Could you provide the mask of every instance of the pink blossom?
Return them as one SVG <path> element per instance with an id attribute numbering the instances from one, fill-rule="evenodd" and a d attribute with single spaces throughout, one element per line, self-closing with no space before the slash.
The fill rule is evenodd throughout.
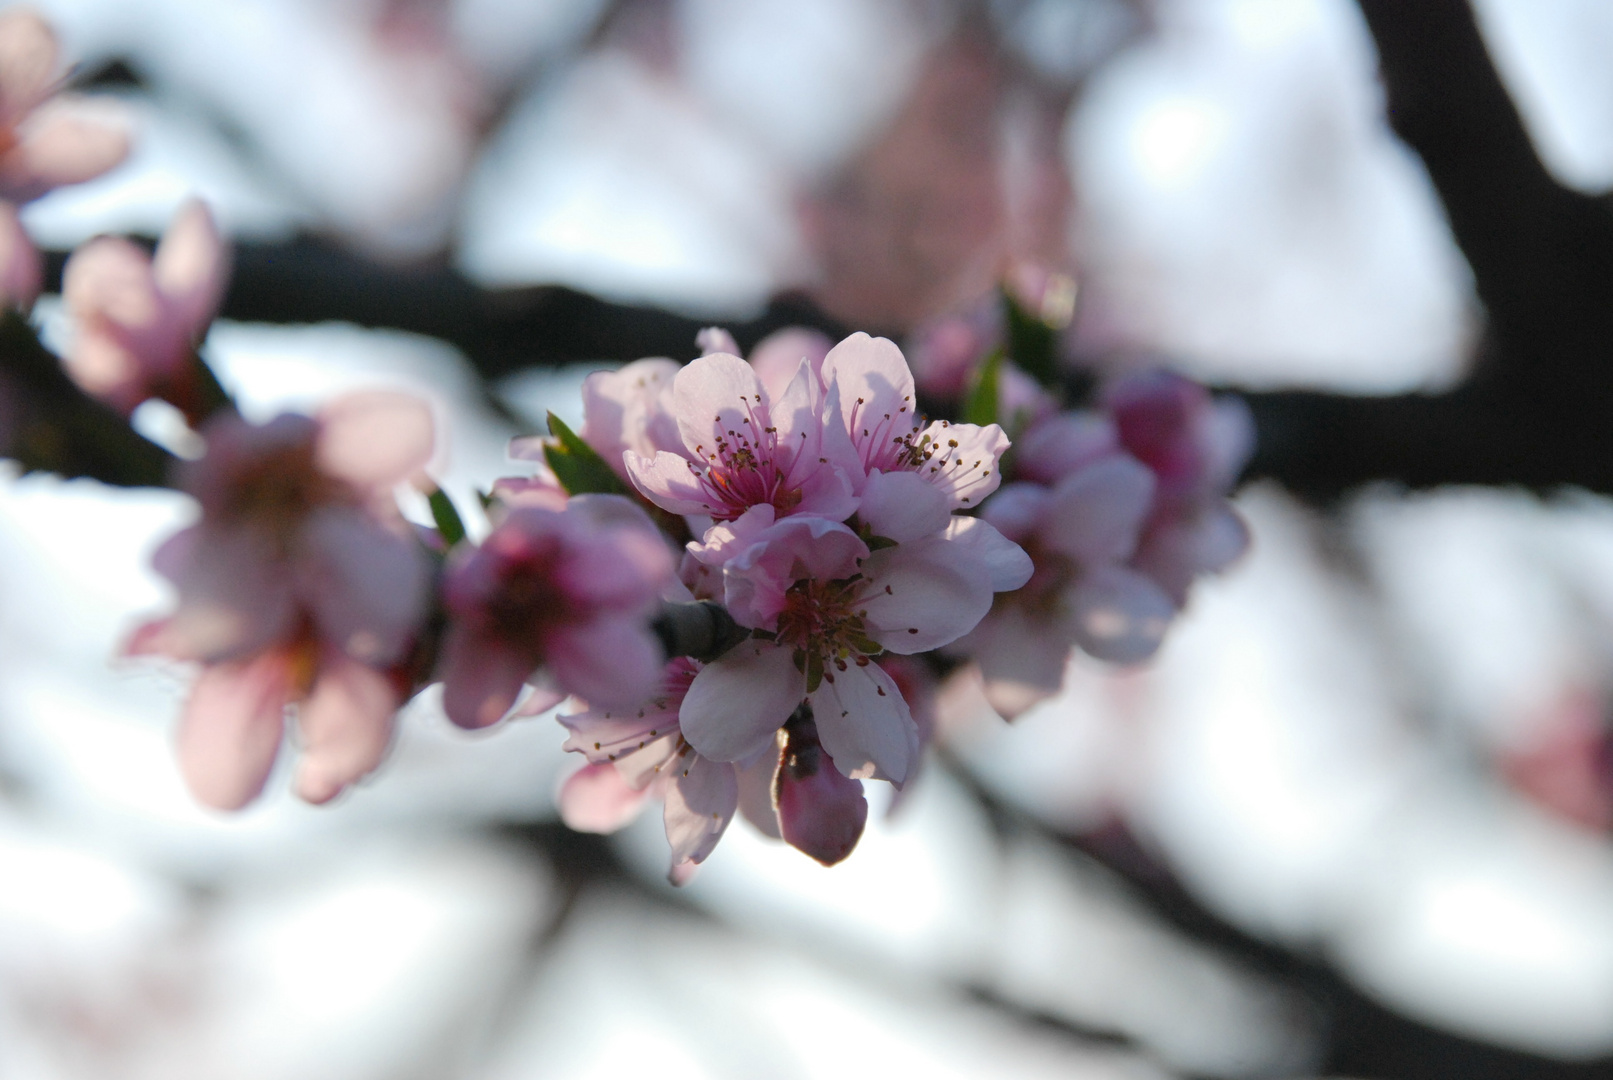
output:
<path id="1" fill-rule="evenodd" d="M 425 615 L 430 579 L 429 561 L 395 508 L 394 486 L 418 474 L 433 450 L 431 410 L 416 398 L 392 392 L 368 392 L 336 400 L 315 419 L 285 414 L 260 427 L 229 413 L 205 425 L 206 456 L 183 466 L 179 485 L 199 500 L 202 520 L 166 541 L 152 561 L 179 589 L 176 612 L 139 629 L 129 645 L 130 654 L 161 655 L 204 664 L 180 722 L 179 757 L 182 773 L 196 798 L 220 809 L 240 808 L 259 794 L 279 749 L 286 708 L 295 703 L 303 745 L 296 790 L 308 801 L 324 802 L 377 766 L 390 740 L 392 716 L 409 687 L 401 669 Z"/>
<path id="2" fill-rule="evenodd" d="M 479 547 L 463 546 L 451 557 L 442 592 L 449 619 L 443 642 L 441 668 L 446 712 L 455 723 L 472 729 L 495 723 L 513 706 L 525 683 L 543 666 L 564 692 L 577 693 L 596 706 L 621 708 L 637 704 L 654 692 L 665 657 L 649 625 L 661 592 L 673 579 L 673 556 L 651 522 L 637 506 L 620 496 L 586 495 L 572 498 L 562 512 L 531 505 L 513 508 Z M 563 694 L 549 694 L 541 704 L 553 704 Z"/>
<path id="3" fill-rule="evenodd" d="M 1247 528 L 1224 499 L 1253 447 L 1253 427 L 1246 406 L 1234 398 L 1215 400 L 1202 386 L 1169 372 L 1151 371 L 1125 376 L 1107 388 L 1103 396 L 1104 409 L 1112 418 L 1120 446 L 1148 467 L 1156 479 L 1156 497 L 1132 564 L 1155 579 L 1180 606 L 1184 601 L 1193 578 L 1222 569 L 1241 555 L 1248 545 Z"/>
<path id="4" fill-rule="evenodd" d="M 673 413 L 673 382 L 680 368 L 676 362 L 663 358 L 647 358 L 630 363 L 615 371 L 599 371 L 588 376 L 583 385 L 584 424 L 577 434 L 625 480 L 629 477 L 622 457 L 628 449 L 644 457 L 653 457 L 658 451 L 680 451 L 682 444 L 679 428 Z M 528 456 L 539 440 L 520 440 L 512 444 L 513 456 Z"/>
<path id="5" fill-rule="evenodd" d="M 804 362 L 777 399 L 764 388 L 751 367 L 735 355 L 718 353 L 701 357 L 679 371 L 673 381 L 673 405 L 681 446 L 646 455 L 629 448 L 622 454 L 632 483 L 652 502 L 673 514 L 705 516 L 717 521 L 733 520 L 754 506 L 769 505 L 777 515 L 817 514 L 841 521 L 858 507 L 852 489 L 855 459 L 837 422 L 825 412 L 825 400 L 818 380 Z"/>
<path id="6" fill-rule="evenodd" d="M 857 332 L 835 346 L 823 360 L 821 377 L 843 420 L 861 466 L 859 491 L 864 519 L 896 513 L 893 502 L 938 508 L 942 514 L 979 505 L 1001 483 L 999 460 L 1008 447 L 1008 438 L 996 423 L 985 427 L 941 421 L 926 425 L 916 409 L 914 381 L 900 350 L 888 340 Z M 874 484 L 871 492 L 865 489 L 870 478 L 908 473 L 928 487 L 900 482 L 894 485 Z"/>
<path id="7" fill-rule="evenodd" d="M 19 202 L 31 200 L 56 187 L 94 179 L 122 161 L 128 152 L 128 136 L 107 103 L 56 93 L 63 73 L 57 40 L 50 26 L 34 11 L 20 7 L 0 14 L 0 197 Z"/>
<path id="8" fill-rule="evenodd" d="M 873 551 L 846 525 L 811 516 L 794 516 L 732 542 L 743 551 L 711 550 L 712 544 L 690 546 L 696 556 L 721 561 L 728 612 L 741 624 L 762 632 L 706 666 L 695 679 L 680 714 L 684 735 L 698 751 L 718 761 L 737 761 L 762 749 L 803 701 L 810 703 L 821 743 L 843 775 L 854 778 L 873 777 L 904 783 L 916 762 L 920 736 L 894 679 L 871 660 L 880 653 L 913 654 L 944 646 L 972 628 L 989 609 L 994 591 L 1016 588 L 1031 575 L 1029 559 L 983 520 L 958 517 L 929 536 Z"/>
<path id="9" fill-rule="evenodd" d="M 833 343 L 821 332 L 800 327 L 786 327 L 769 335 L 758 342 L 747 358 L 762 384 L 774 400 L 780 398 L 804 360 L 816 376 L 821 370 L 822 363 Z M 705 353 L 724 352 L 740 355 L 737 345 L 726 331 L 715 327 L 701 332 L 698 342 Z"/>
<path id="10" fill-rule="evenodd" d="M 20 223 L 15 208 L 10 204 L 0 200 L 0 309 L 13 308 L 24 311 L 31 308 L 40 291 L 42 280 L 42 258 Z"/>
<path id="11" fill-rule="evenodd" d="M 63 298 L 76 323 L 76 335 L 63 360 L 69 372 L 86 391 L 127 413 L 150 396 L 163 396 L 196 421 L 205 413 L 193 368 L 195 350 L 218 308 L 227 276 L 227 254 L 205 203 L 193 199 L 180 208 L 152 257 L 122 238 L 100 237 L 80 247 L 69 259 L 63 273 Z"/>
<path id="12" fill-rule="evenodd" d="M 679 883 L 714 850 L 739 805 L 741 783 L 770 784 L 779 757 L 776 746 L 764 746 L 744 768 L 704 757 L 683 738 L 679 724 L 679 708 L 702 665 L 688 658 L 675 658 L 666 664 L 656 691 L 636 705 L 612 711 L 599 708 L 558 718 L 571 732 L 564 749 L 583 754 L 590 763 L 567 780 L 560 794 L 562 820 L 578 831 L 613 832 L 633 819 L 650 796 L 663 797 L 665 829 L 671 849 L 671 877 Z"/>
<path id="13" fill-rule="evenodd" d="M 1133 663 L 1155 652 L 1177 607 L 1152 579 L 1127 565 L 1152 504 L 1154 481 L 1148 469 L 1127 455 L 1107 454 L 1067 475 L 1052 487 L 1020 481 L 1004 487 L 986 506 L 982 515 L 1007 537 L 1025 546 L 1036 568 L 1025 588 L 998 599 L 991 612 L 954 650 L 979 663 L 991 704 L 1009 718 L 1059 688 L 1071 645 L 1110 662 Z"/>

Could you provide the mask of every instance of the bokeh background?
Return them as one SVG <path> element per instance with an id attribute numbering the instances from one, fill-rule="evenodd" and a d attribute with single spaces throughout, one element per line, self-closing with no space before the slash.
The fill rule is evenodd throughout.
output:
<path id="1" fill-rule="evenodd" d="M 1613 1077 L 1613 766 L 1606 731 L 1613 667 L 1613 503 L 1585 492 L 1374 486 L 1318 508 L 1263 480 L 1238 495 L 1254 546 L 1233 572 L 1202 585 L 1154 663 L 1118 673 L 1076 657 L 1061 696 L 1005 726 L 963 677 L 945 691 L 938 758 L 838 869 L 826 870 L 736 824 L 693 883 L 671 889 L 657 813 L 611 840 L 571 835 L 555 820 L 554 789 L 571 768 L 548 716 L 473 736 L 450 728 L 429 691 L 407 709 L 386 766 L 330 808 L 299 805 L 278 772 L 261 803 L 234 817 L 203 812 L 184 793 L 169 747 L 185 673 L 112 659 L 132 626 L 171 600 L 145 560 L 194 511 L 183 496 L 8 474 L 0 483 L 0 1078 L 315 1080 L 910 1077 Z M 84 84 L 117 99 L 137 129 L 137 150 L 115 173 L 31 204 L 23 219 L 41 246 L 62 250 L 103 231 L 156 235 L 185 196 L 201 193 L 256 267 L 320 258 L 494 290 L 562 284 L 617 305 L 727 323 L 754 319 L 781 295 L 844 325 L 902 335 L 982 301 L 1009 267 L 1031 261 L 1080 283 L 1067 353 L 1096 371 L 1161 360 L 1222 388 L 1436 393 L 1461 383 L 1483 339 L 1484 315 L 1423 165 L 1388 129 L 1371 34 L 1347 0 L 54 0 L 45 3 Z M 579 381 L 613 354 L 557 366 L 541 340 L 491 370 L 440 339 L 342 320 L 335 300 L 307 319 L 217 322 L 204 351 L 253 419 L 379 381 L 430 394 L 447 424 L 444 485 L 461 497 L 506 472 L 505 441 L 577 412 Z M 1596 0 L 1472 0 L 1481 32 L 1541 159 L 1560 183 L 1591 195 L 1613 189 L 1613 7 Z M 173 419 L 146 405 L 142 430 L 174 441 Z M 48 336 L 70 333 L 50 296 L 38 308 Z"/>

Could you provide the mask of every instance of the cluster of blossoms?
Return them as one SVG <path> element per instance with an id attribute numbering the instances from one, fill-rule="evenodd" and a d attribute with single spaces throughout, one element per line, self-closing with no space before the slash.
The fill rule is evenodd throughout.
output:
<path id="1" fill-rule="evenodd" d="M 179 771 L 201 803 L 236 810 L 259 796 L 295 729 L 297 794 L 324 803 L 375 769 L 388 751 L 399 706 L 437 682 L 447 717 L 467 729 L 543 712 L 571 697 L 566 747 L 587 759 L 560 792 L 562 816 L 576 828 L 612 831 L 659 796 L 678 882 L 709 855 L 736 813 L 826 865 L 849 856 L 867 824 L 866 781 L 909 784 L 933 729 L 927 714 L 935 680 L 960 658 L 978 664 L 993 702 L 1008 716 L 1057 689 L 1071 647 L 1120 664 L 1151 656 L 1196 576 L 1226 566 L 1248 541 L 1224 497 L 1249 449 L 1248 417 L 1184 379 L 1154 372 L 1112 382 L 1091 411 L 1060 411 L 1048 356 L 1019 366 L 977 355 L 992 326 L 928 352 L 926 392 L 934 397 L 989 383 L 991 412 L 975 424 L 923 418 L 912 371 L 894 343 L 858 332 L 837 344 L 809 330 L 781 331 L 745 358 L 726 331 L 703 331 L 693 363 L 648 358 L 587 379 L 582 430 L 515 441 L 512 458 L 537 462 L 534 473 L 493 484 L 479 543 L 430 477 L 437 426 L 427 403 L 394 390 L 349 394 L 310 416 L 243 419 L 197 350 L 223 297 L 228 255 L 205 206 L 188 203 L 151 255 L 121 238 L 95 238 L 68 259 L 61 289 L 76 332 L 61 365 L 112 423 L 155 397 L 176 407 L 205 449 L 170 481 L 199 504 L 199 519 L 160 546 L 153 563 L 178 594 L 174 610 L 133 633 L 127 651 L 199 666 L 178 730 Z M 20 200 L 111 167 L 126 151 L 124 136 L 56 97 L 56 42 L 36 15 L 0 15 L 0 196 Z M 40 261 L 9 203 L 0 202 L 0 287 L 10 308 L 27 309 L 40 289 Z M 409 524 L 395 497 L 403 484 L 428 494 L 436 529 Z M 1064 294 L 1042 281 L 1043 309 Z M 8 312 L 5 333 L 33 333 Z"/>

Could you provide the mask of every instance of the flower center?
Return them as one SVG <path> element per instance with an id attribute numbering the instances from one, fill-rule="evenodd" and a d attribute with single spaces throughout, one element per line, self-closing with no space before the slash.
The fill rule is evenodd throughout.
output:
<path id="1" fill-rule="evenodd" d="M 833 682 L 835 671 L 845 671 L 851 663 L 865 667 L 870 657 L 881 653 L 882 647 L 868 638 L 864 618 L 866 611 L 857 606 L 865 581 L 860 575 L 848 579 L 823 581 L 809 579 L 798 581 L 786 591 L 784 606 L 778 617 L 776 641 L 791 648 L 796 666 L 808 676 L 808 693 L 816 690 L 823 678 Z"/>
<path id="2" fill-rule="evenodd" d="M 700 444 L 694 448 L 701 461 L 690 463 L 691 470 L 701 478 L 703 487 L 716 501 L 705 505 L 715 520 L 732 520 L 754 505 L 771 504 L 781 518 L 801 503 L 802 495 L 798 487 L 787 487 L 785 482 L 786 462 L 781 462 L 776 428 L 767 424 L 765 415 L 758 418 L 751 403 L 741 400 L 745 415 L 737 424 L 718 436 L 713 449 Z"/>

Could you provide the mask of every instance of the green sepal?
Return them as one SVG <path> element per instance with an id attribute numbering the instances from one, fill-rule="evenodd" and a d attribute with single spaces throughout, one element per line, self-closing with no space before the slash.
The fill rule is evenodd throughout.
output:
<path id="1" fill-rule="evenodd" d="M 1008 355 L 1018 367 L 1047 389 L 1059 389 L 1059 376 L 1057 358 L 1057 330 L 1035 314 L 1024 309 L 1014 298 L 1009 290 L 1003 289 L 1001 293 L 1008 338 Z"/>
<path id="2" fill-rule="evenodd" d="M 631 495 L 627 487 L 599 454 L 589 446 L 552 412 L 548 412 L 547 418 L 549 429 L 555 441 L 544 445 L 545 459 L 566 492 L 571 495 L 594 493 Z"/>
<path id="3" fill-rule="evenodd" d="M 1000 372 L 1003 355 L 1002 348 L 990 352 L 976 374 L 965 400 L 962 418 L 963 422 L 980 426 L 985 426 L 998 422 Z"/>
<path id="4" fill-rule="evenodd" d="M 466 535 L 466 529 L 454 503 L 440 487 L 432 490 L 428 497 L 428 501 L 434 522 L 446 546 L 451 547 L 463 540 Z"/>

